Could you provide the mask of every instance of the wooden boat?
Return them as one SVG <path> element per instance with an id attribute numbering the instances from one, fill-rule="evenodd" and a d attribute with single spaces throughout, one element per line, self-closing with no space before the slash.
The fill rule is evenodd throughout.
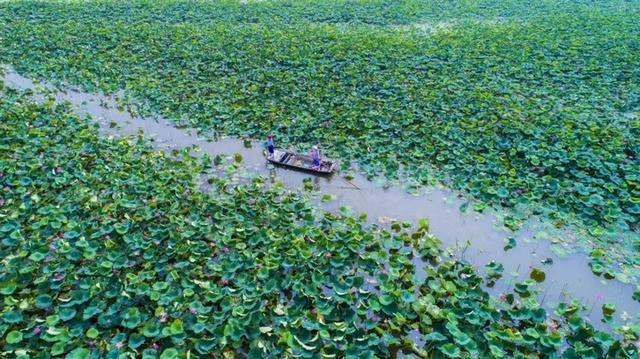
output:
<path id="1" fill-rule="evenodd" d="M 275 149 L 273 158 L 267 156 L 268 161 L 276 165 L 305 171 L 317 174 L 326 175 L 333 173 L 335 169 L 336 165 L 335 161 L 329 160 L 321 160 L 320 168 L 313 168 L 313 162 L 310 156 L 299 154 L 289 151 L 279 150 Z"/>

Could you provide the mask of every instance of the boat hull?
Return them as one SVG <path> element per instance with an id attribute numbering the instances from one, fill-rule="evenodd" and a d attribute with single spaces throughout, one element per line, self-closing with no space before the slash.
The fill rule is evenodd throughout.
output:
<path id="1" fill-rule="evenodd" d="M 273 158 L 267 157 L 267 161 L 275 165 L 319 175 L 331 175 L 335 170 L 335 161 L 327 160 L 321 161 L 321 167 L 318 169 L 313 169 L 312 160 L 309 156 L 303 155 L 288 151 L 275 150 Z"/>

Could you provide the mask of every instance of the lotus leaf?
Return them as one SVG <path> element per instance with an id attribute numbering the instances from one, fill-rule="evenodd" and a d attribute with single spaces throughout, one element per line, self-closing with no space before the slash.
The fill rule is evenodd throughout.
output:
<path id="1" fill-rule="evenodd" d="M 21 332 L 17 331 L 11 331 L 6 335 L 5 339 L 8 344 L 15 344 L 21 342 L 23 339 L 23 335 Z"/>

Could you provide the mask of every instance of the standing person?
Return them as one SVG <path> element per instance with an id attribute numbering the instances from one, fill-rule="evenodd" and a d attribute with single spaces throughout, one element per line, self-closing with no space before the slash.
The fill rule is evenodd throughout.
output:
<path id="1" fill-rule="evenodd" d="M 313 162 L 313 169 L 319 169 L 321 164 L 321 156 L 320 151 L 317 145 L 315 145 L 312 147 L 311 154 L 311 158 Z"/>
<path id="2" fill-rule="evenodd" d="M 271 134 L 268 135 L 267 145 L 267 149 L 269 154 L 269 158 L 273 158 L 274 156 L 274 148 L 275 148 L 273 140 L 273 135 Z"/>

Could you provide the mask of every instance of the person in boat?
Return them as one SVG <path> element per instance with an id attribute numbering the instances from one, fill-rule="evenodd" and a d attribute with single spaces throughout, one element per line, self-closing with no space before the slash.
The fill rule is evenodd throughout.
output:
<path id="1" fill-rule="evenodd" d="M 320 168 L 321 164 L 321 156 L 320 151 L 317 145 L 314 145 L 311 150 L 311 152 L 310 156 L 312 160 L 313 164 L 312 168 L 316 170 Z"/>
<path id="2" fill-rule="evenodd" d="M 274 146 L 273 135 L 271 134 L 268 135 L 267 145 L 267 149 L 269 154 L 269 158 L 273 158 L 274 156 L 274 151 L 275 147 Z"/>

